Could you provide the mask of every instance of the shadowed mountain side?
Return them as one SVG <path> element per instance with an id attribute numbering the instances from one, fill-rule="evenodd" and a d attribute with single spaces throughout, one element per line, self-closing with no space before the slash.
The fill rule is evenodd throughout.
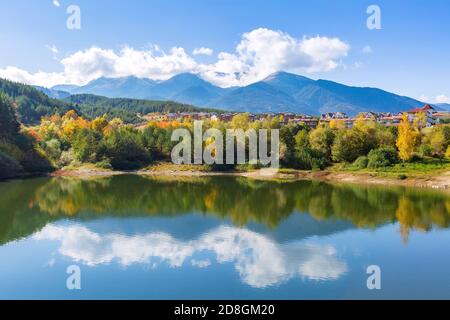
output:
<path id="1" fill-rule="evenodd" d="M 165 81 L 156 81 L 134 77 L 122 78 L 101 78 L 93 81 L 85 86 L 79 87 L 56 86 L 52 89 L 67 89 L 73 94 L 87 93 L 112 97 L 141 98 L 156 100 L 171 100 L 198 106 L 257 113 L 268 112 L 292 112 L 316 115 L 320 113 L 337 111 L 346 112 L 351 115 L 364 111 L 393 112 L 403 111 L 421 106 L 422 102 L 374 88 L 353 87 L 326 80 L 314 80 L 298 75 L 285 72 L 277 72 L 263 80 L 246 86 L 235 88 L 222 88 L 214 85 L 204 80 L 197 75 L 188 73 L 179 74 Z"/>

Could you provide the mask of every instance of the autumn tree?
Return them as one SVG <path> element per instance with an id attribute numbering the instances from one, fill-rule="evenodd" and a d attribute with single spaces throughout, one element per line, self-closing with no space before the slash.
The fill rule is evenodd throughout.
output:
<path id="1" fill-rule="evenodd" d="M 411 125 L 409 121 L 408 114 L 405 113 L 402 118 L 398 131 L 398 136 L 396 144 L 398 148 L 400 157 L 403 161 L 407 161 L 411 159 L 417 143 L 419 135 L 418 131 L 414 129 Z"/>
<path id="2" fill-rule="evenodd" d="M 424 143 L 428 145 L 434 154 L 440 157 L 443 157 L 450 143 L 450 126 L 446 125 L 436 126 L 432 128 L 425 135 L 424 139 Z"/>
<path id="3" fill-rule="evenodd" d="M 414 128 L 420 131 L 421 130 L 426 127 L 427 123 L 427 116 L 425 112 L 419 112 L 415 114 L 415 117 L 413 122 Z"/>

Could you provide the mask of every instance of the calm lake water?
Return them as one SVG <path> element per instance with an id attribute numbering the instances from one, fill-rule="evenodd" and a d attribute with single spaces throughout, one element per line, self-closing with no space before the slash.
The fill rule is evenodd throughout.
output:
<path id="1" fill-rule="evenodd" d="M 381 299 L 401 298 L 450 299 L 450 196 L 433 190 L 330 185 L 318 182 L 259 182 L 243 178 L 207 177 L 184 179 L 152 178 L 133 176 L 117 176 L 83 180 L 71 178 L 41 178 L 0 183 L 0 298 L 70 298 L 219 299 L 339 299 L 358 298 Z M 367 290 L 367 270 L 371 264 L 381 267 L 381 290 Z M 77 265 L 81 271 L 81 290 L 67 290 L 67 267 Z"/>

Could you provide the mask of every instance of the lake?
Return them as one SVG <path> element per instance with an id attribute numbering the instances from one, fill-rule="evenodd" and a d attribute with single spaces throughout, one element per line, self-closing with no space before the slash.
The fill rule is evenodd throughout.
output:
<path id="1" fill-rule="evenodd" d="M 105 178 L 45 178 L 0 182 L 0 298 L 77 299 L 81 298 L 192 299 L 392 299 L 450 299 L 450 197 L 448 193 L 431 190 L 331 184 L 314 181 L 257 181 L 239 177 L 156 178 L 125 175 Z M 377 265 L 381 271 L 381 290 L 369 290 L 367 267 Z M 81 290 L 69 290 L 67 286 L 68 270 L 70 266 L 78 268 Z"/>

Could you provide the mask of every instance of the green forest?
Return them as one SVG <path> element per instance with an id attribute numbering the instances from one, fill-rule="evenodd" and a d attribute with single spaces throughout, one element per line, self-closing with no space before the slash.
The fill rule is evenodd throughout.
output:
<path id="1" fill-rule="evenodd" d="M 56 114 L 63 115 L 71 110 L 75 110 L 77 114 L 89 119 L 101 116 L 106 115 L 108 119 L 120 118 L 126 123 L 131 123 L 135 124 L 144 121 L 138 116 L 154 112 L 187 112 L 216 111 L 218 110 L 198 108 L 190 105 L 169 101 L 160 101 L 117 98 L 113 99 L 99 96 L 85 94 L 77 95 L 73 95 L 63 100 L 54 99 L 49 97 L 34 87 L 11 81 L 0 79 L 0 92 L 7 96 L 16 108 L 18 120 L 25 125 L 35 125 L 40 123 L 42 117 L 49 116 Z"/>

